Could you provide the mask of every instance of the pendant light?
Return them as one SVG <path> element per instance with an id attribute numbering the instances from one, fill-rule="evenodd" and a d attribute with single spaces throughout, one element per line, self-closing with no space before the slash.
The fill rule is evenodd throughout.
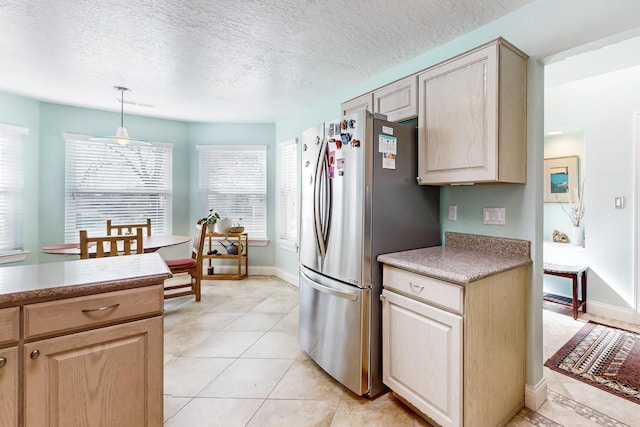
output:
<path id="1" fill-rule="evenodd" d="M 120 102 L 121 106 L 121 119 L 120 126 L 116 132 L 115 136 L 101 137 L 92 137 L 88 140 L 95 141 L 112 142 L 124 146 L 134 143 L 147 145 L 151 144 L 146 141 L 138 139 L 130 138 L 126 129 L 124 126 L 123 119 L 124 93 L 130 91 L 130 89 L 125 87 L 119 86 L 114 86 L 114 89 L 121 93 L 121 98 Z"/>

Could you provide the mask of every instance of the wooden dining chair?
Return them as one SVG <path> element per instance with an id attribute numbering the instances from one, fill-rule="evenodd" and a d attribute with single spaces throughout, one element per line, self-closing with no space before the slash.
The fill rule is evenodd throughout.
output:
<path id="1" fill-rule="evenodd" d="M 90 257 L 101 257 L 123 255 L 140 254 L 144 253 L 143 244 L 142 228 L 137 228 L 135 234 L 131 235 L 107 236 L 103 236 L 89 237 L 86 230 L 80 230 L 80 245 L 81 259 L 86 259 Z M 95 245 L 96 249 L 95 253 L 89 253 L 89 245 Z"/>
<path id="2" fill-rule="evenodd" d="M 121 235 L 134 234 L 134 229 L 139 228 L 146 228 L 146 235 L 151 237 L 151 219 L 147 218 L 145 223 L 133 224 L 124 224 L 114 225 L 111 219 L 107 219 L 107 235 L 112 235 L 112 231 L 116 231 L 117 235 Z"/>
<path id="3" fill-rule="evenodd" d="M 175 259 L 165 260 L 168 267 L 173 274 L 188 273 L 190 277 L 189 283 L 177 284 L 178 285 L 165 284 L 164 291 L 164 297 L 165 299 L 191 295 L 195 295 L 196 302 L 201 301 L 201 279 L 203 274 L 202 259 L 202 253 L 207 230 L 207 222 L 202 223 L 198 222 L 195 228 L 190 258 Z"/>

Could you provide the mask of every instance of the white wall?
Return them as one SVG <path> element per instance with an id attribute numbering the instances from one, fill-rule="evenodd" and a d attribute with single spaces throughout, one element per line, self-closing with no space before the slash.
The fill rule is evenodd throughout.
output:
<path id="1" fill-rule="evenodd" d="M 589 280 L 588 299 L 591 303 L 591 311 L 611 317 L 625 317 L 624 310 L 629 316 L 621 320 L 630 320 L 635 306 L 634 253 L 633 231 L 634 227 L 634 162 L 633 113 L 640 110 L 640 66 L 634 66 L 594 76 L 589 76 L 547 88 L 545 92 L 545 129 L 580 129 L 584 139 L 584 154 L 582 166 L 585 178 L 585 236 L 584 263 L 589 266 Z M 552 145 L 548 140 L 545 150 L 545 158 L 548 150 L 565 151 L 579 150 L 568 141 L 555 140 Z M 625 207 L 621 209 L 614 208 L 614 199 L 617 195 L 626 199 Z M 545 206 L 545 221 L 552 212 L 554 207 Z M 608 309 L 613 306 L 621 313 L 615 314 Z M 556 65 L 548 67 L 552 74 Z M 627 54 L 637 56 L 637 52 L 632 51 Z M 557 218 L 561 213 L 556 213 L 550 218 Z"/>
<path id="2" fill-rule="evenodd" d="M 556 136 L 547 136 L 544 141 L 544 158 L 548 159 L 561 157 L 578 156 L 578 182 L 584 182 L 586 167 L 584 136 L 581 132 L 577 133 L 564 134 Z M 552 241 L 553 230 L 557 230 L 570 236 L 572 225 L 570 218 L 564 210 L 562 205 L 558 203 L 544 203 L 544 216 L 543 241 Z M 545 92 L 545 123 L 549 123 L 549 119 L 548 115 L 550 110 L 547 106 L 549 102 L 552 102 Z M 564 209 L 569 209 L 565 205 Z"/>

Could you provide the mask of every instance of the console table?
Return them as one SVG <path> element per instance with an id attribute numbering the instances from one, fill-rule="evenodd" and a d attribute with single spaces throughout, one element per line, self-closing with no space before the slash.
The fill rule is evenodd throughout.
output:
<path id="1" fill-rule="evenodd" d="M 572 299 L 552 294 L 544 294 L 544 300 L 564 305 L 571 306 L 573 311 L 573 318 L 577 320 L 578 311 L 581 307 L 584 314 L 587 312 L 587 274 L 588 267 L 580 265 L 575 266 L 549 263 L 544 262 L 543 266 L 544 274 L 547 274 L 572 279 Z M 580 282 L 581 288 L 581 296 L 582 300 L 578 300 L 578 282 Z"/>
<path id="2" fill-rule="evenodd" d="M 239 280 L 248 277 L 248 233 L 231 233 L 227 234 L 211 232 L 206 234 L 208 244 L 204 246 L 202 257 L 206 264 L 206 274 L 203 275 L 203 279 Z M 237 271 L 234 273 L 224 272 L 226 273 L 216 273 L 215 269 L 221 266 L 214 266 L 214 260 L 234 260 L 237 264 Z M 233 245 L 237 246 L 237 254 L 229 254 L 226 249 L 225 245 L 221 243 L 227 241 L 226 247 Z M 235 268 L 235 266 L 229 265 L 228 267 Z"/>

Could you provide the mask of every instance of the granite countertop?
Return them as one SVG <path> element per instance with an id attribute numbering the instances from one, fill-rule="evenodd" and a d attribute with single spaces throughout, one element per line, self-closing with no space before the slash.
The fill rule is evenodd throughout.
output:
<path id="1" fill-rule="evenodd" d="M 445 245 L 433 247 L 379 255 L 377 260 L 385 264 L 426 276 L 463 285 L 521 266 L 530 264 L 530 242 L 521 240 L 447 232 L 445 236 Z"/>
<path id="2" fill-rule="evenodd" d="M 95 293 L 146 286 L 171 277 L 171 273 L 158 253 L 154 253 L 49 263 L 20 266 L 0 267 L 0 307 L 6 307 L 67 297 L 86 295 Z"/>

